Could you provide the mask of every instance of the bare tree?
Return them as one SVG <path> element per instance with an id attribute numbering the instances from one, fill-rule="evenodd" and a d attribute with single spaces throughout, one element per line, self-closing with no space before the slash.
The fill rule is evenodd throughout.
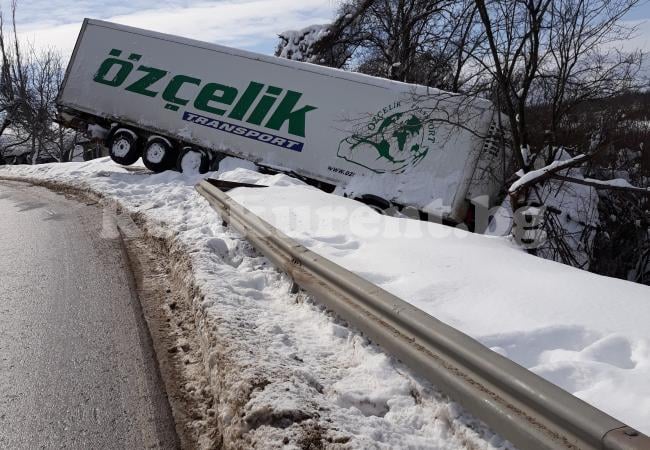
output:
<path id="1" fill-rule="evenodd" d="M 476 0 L 490 55 L 490 59 L 478 58 L 491 73 L 498 90 L 498 100 L 510 119 L 514 147 L 522 149 L 525 156 L 531 151 L 530 107 L 538 107 L 537 111 L 549 110 L 546 116 L 536 116 L 535 124 L 549 130 L 552 137 L 561 122 L 574 107 L 586 101 L 614 96 L 634 87 L 642 57 L 641 51 L 624 52 L 616 48 L 616 44 L 631 37 L 636 29 L 624 25 L 621 20 L 640 0 L 486 0 Z M 519 165 L 527 171 L 532 160 L 522 156 L 518 157 Z M 539 148 L 549 143 L 542 139 L 537 142 Z M 549 155 L 549 163 L 553 158 Z"/>
<path id="2" fill-rule="evenodd" d="M 27 88 L 28 97 L 21 125 L 22 131 L 31 137 L 31 153 L 32 163 L 36 163 L 38 159 L 44 157 L 58 161 L 65 161 L 69 150 L 69 145 L 67 137 L 71 133 L 65 131 L 54 122 L 56 117 L 56 99 L 62 79 L 63 69 L 61 59 L 58 53 L 50 49 L 39 52 L 32 48 L 29 53 Z"/>
<path id="3" fill-rule="evenodd" d="M 476 9 L 472 0 L 457 2 L 449 0 L 347 0 L 341 5 L 337 18 L 332 24 L 307 27 L 302 30 L 282 33 L 276 55 L 329 66 L 351 68 L 367 74 L 436 87 L 458 92 L 466 81 L 477 79 L 470 75 L 465 66 L 480 41 L 480 31 L 476 26 Z"/>
<path id="4" fill-rule="evenodd" d="M 16 1 L 11 2 L 11 20 L 9 34 L 5 25 L 5 17 L 0 9 L 0 113 L 2 117 L 0 124 L 0 137 L 3 141 L 0 153 L 11 152 L 18 148 L 28 148 L 29 161 L 33 164 L 42 159 L 60 161 L 66 161 L 71 147 L 74 143 L 74 133 L 60 127 L 55 123 L 56 113 L 56 98 L 63 79 L 64 70 L 60 54 L 53 49 L 39 50 L 18 38 L 16 22 Z"/>
<path id="5" fill-rule="evenodd" d="M 526 177 L 527 182 L 512 194 L 514 207 L 533 205 L 546 212 L 542 227 L 550 239 L 538 254 L 572 265 L 611 274 L 603 248 L 616 240 L 602 238 L 611 234 L 627 238 L 629 258 L 639 280 L 647 280 L 650 268 L 650 235 L 647 231 L 648 171 L 642 176 L 643 184 L 632 178 L 640 161 L 650 161 L 644 147 L 650 145 L 647 132 L 629 130 L 636 123 L 648 123 L 641 95 L 633 91 L 642 85 L 639 73 L 643 55 L 641 51 L 623 51 L 617 44 L 632 37 L 636 29 L 625 26 L 622 19 L 640 0 L 420 0 L 346 0 L 334 25 L 306 31 L 319 34 L 317 39 L 302 32 L 303 41 L 310 42 L 312 54 L 320 57 L 319 63 L 355 69 L 372 75 L 441 88 L 452 92 L 489 97 L 508 118 L 514 161 L 504 161 L 501 169 L 503 182 L 520 169 L 541 171 Z M 427 123 L 445 122 L 464 127 L 471 112 L 471 100 L 460 101 L 461 96 L 437 93 L 413 100 L 419 109 L 431 108 Z M 643 155 L 608 174 L 601 174 L 609 154 L 621 152 Z M 623 228 L 608 222 L 607 230 L 601 229 L 603 219 L 627 210 L 628 223 Z M 624 136 L 629 150 L 619 146 Z M 621 201 L 623 194 L 638 199 Z M 553 138 L 563 133 L 558 143 Z M 620 178 L 630 183 L 622 186 Z"/>
<path id="6" fill-rule="evenodd" d="M 527 108 L 531 88 L 537 76 L 542 57 L 540 51 L 545 31 L 545 17 L 553 0 L 476 0 L 476 4 L 485 34 L 490 56 L 490 60 L 479 60 L 490 73 L 496 85 L 498 102 L 509 118 L 511 129 L 513 147 L 519 166 L 527 170 L 531 163 L 527 156 L 530 152 L 527 118 Z"/>
<path id="7" fill-rule="evenodd" d="M 279 42 L 275 52 L 275 56 L 338 68 L 344 68 L 353 56 L 356 50 L 362 43 L 364 39 L 364 35 L 361 30 L 360 23 L 369 8 L 376 0 L 359 0 L 342 3 L 337 16 L 333 23 L 325 25 L 313 25 L 300 30 L 283 32 L 279 34 Z"/>
<path id="8" fill-rule="evenodd" d="M 643 55 L 641 51 L 625 52 L 615 47 L 616 44 L 631 38 L 636 29 L 622 24 L 622 17 L 638 4 L 638 0 L 557 0 L 551 3 L 548 13 L 548 40 L 545 51 L 547 58 L 540 67 L 540 95 L 536 102 L 548 106 L 549 114 L 545 121 L 553 137 L 557 133 L 560 123 L 574 107 L 589 100 L 610 98 L 640 86 L 637 81 Z"/>
<path id="9" fill-rule="evenodd" d="M 469 94 L 479 94 L 486 91 L 486 81 L 484 67 L 479 64 L 471 64 L 476 59 L 484 59 L 485 55 L 482 45 L 485 33 L 481 27 L 477 26 L 479 18 L 477 6 L 473 0 L 466 0 L 457 3 L 446 23 L 447 34 L 448 38 L 442 40 L 444 47 L 440 54 L 447 55 L 451 62 L 452 69 L 450 82 L 445 87 L 453 92 L 461 92 Z"/>
<path id="10" fill-rule="evenodd" d="M 12 30 L 10 35 L 7 35 L 5 24 L 5 15 L 0 8 L 0 51 L 1 55 L 0 82 L 0 111 L 3 117 L 0 126 L 0 136 L 22 115 L 25 109 L 27 95 L 26 88 L 26 71 L 18 39 L 15 20 L 16 8 L 16 0 L 11 2 L 11 20 Z"/>
<path id="11" fill-rule="evenodd" d="M 435 42 L 434 37 L 439 29 L 437 25 L 446 11 L 452 6 L 448 0 L 376 0 L 368 9 L 362 22 L 362 28 L 365 34 L 365 48 L 372 57 L 380 57 L 385 66 L 385 76 L 394 80 L 410 82 L 423 82 L 416 79 L 416 74 L 420 71 L 419 78 L 440 78 L 441 74 L 428 72 L 446 72 L 447 68 L 443 66 L 431 44 Z M 433 63 L 422 64 L 424 57 Z"/>

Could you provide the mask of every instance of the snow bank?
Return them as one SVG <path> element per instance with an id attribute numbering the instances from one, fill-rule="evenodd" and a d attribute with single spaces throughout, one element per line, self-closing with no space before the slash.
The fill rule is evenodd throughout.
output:
<path id="1" fill-rule="evenodd" d="M 225 159 L 220 173 L 210 175 L 228 180 L 268 185 L 266 189 L 235 188 L 228 194 L 307 247 L 375 283 L 601 409 L 648 434 L 650 430 L 650 287 L 596 275 L 526 254 L 505 238 L 477 235 L 441 225 L 379 215 L 357 202 L 319 191 L 285 175 L 262 175 L 252 170 L 252 164 Z M 197 274 L 211 290 L 212 298 L 235 298 L 255 316 L 252 322 L 269 352 L 286 362 L 297 356 L 302 362 L 297 376 L 316 380 L 324 392 L 308 394 L 327 404 L 328 416 L 342 432 L 357 435 L 354 442 L 361 446 L 375 440 L 386 445 L 457 446 L 458 430 L 450 434 L 437 418 L 450 414 L 453 430 L 464 429 L 458 411 L 410 376 L 408 372 L 310 303 L 298 305 L 286 293 L 289 281 L 255 269 L 262 262 L 238 254 L 242 245 L 237 237 L 221 228 L 220 222 L 191 186 L 201 178 L 169 172 L 157 175 L 132 174 L 106 160 L 96 162 L 1 168 L 0 175 L 18 175 L 77 182 L 118 199 L 131 210 L 138 211 L 176 231 L 180 239 L 206 259 L 199 261 Z M 407 393 L 415 386 L 425 393 L 422 405 Z M 231 273 L 233 261 L 245 272 Z M 216 301 L 210 308 L 217 312 L 224 302 Z"/>
<path id="2" fill-rule="evenodd" d="M 268 189 L 235 189 L 228 194 L 310 249 L 353 271 L 452 326 L 472 336 L 488 346 L 606 412 L 650 434 L 650 287 L 593 274 L 526 254 L 504 238 L 477 235 L 436 224 L 381 216 L 349 199 L 329 195 L 307 186 L 280 187 L 268 177 L 241 170 L 222 174 L 222 178 L 271 185 Z"/>
<path id="3" fill-rule="evenodd" d="M 195 304 L 207 356 L 206 364 L 218 381 L 216 409 L 225 445 L 265 448 L 305 448 L 311 443 L 332 446 L 343 444 L 350 448 L 422 448 L 453 449 L 465 447 L 491 449 L 512 447 L 427 383 L 414 376 L 408 369 L 389 357 L 302 294 L 289 295 L 291 281 L 276 271 L 239 236 L 223 226 L 219 218 L 193 187 L 202 177 L 170 172 L 153 175 L 140 170 L 129 171 L 105 158 L 88 162 L 0 168 L 0 176 L 25 178 L 63 183 L 100 194 L 121 204 L 124 209 L 146 219 L 149 232 L 172 239 L 184 248 L 193 270 L 192 284 L 198 288 Z M 252 171 L 250 163 L 227 159 L 221 163 L 222 173 L 209 175 L 244 181 L 270 184 L 267 201 L 287 206 L 286 213 L 291 218 L 307 205 L 291 203 L 317 201 L 348 211 L 352 204 L 337 196 L 328 196 L 284 175 L 264 176 Z M 335 226 L 327 227 L 328 233 L 310 232 L 305 223 L 293 230 L 320 252 L 336 254 L 350 263 L 364 258 L 363 247 L 366 242 L 355 234 L 341 235 L 344 230 Z M 263 203 L 263 198 L 250 190 L 233 191 L 243 201 Z M 370 278 L 377 279 L 380 268 L 378 260 L 362 271 Z M 389 269 L 382 282 L 387 284 L 393 276 Z M 367 243 L 369 250 L 376 246 L 370 238 Z M 230 372 L 228 377 L 217 377 L 220 372 Z M 397 255 L 390 262 L 398 263 Z"/>

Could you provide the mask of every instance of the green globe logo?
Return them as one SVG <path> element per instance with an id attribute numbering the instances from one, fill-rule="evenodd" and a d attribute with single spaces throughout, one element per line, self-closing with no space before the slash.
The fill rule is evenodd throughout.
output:
<path id="1" fill-rule="evenodd" d="M 429 151 L 429 145 L 435 141 L 432 131 L 415 110 L 403 112 L 396 112 L 365 125 L 362 131 L 356 132 L 340 142 L 337 156 L 355 164 L 362 166 L 376 173 L 403 173 L 408 167 L 413 167 L 420 163 Z"/>

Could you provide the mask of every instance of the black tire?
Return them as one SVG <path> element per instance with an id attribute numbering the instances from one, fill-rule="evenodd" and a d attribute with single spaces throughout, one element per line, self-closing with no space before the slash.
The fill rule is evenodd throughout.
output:
<path id="1" fill-rule="evenodd" d="M 111 135 L 107 144 L 111 159 L 118 164 L 125 165 L 130 165 L 136 162 L 141 157 L 141 150 L 136 133 L 131 130 L 124 128 L 120 128 Z"/>
<path id="2" fill-rule="evenodd" d="M 219 152 L 212 151 L 209 153 L 210 161 L 210 171 L 216 171 L 220 168 L 219 167 L 220 162 L 228 156 L 227 154 Z"/>
<path id="3" fill-rule="evenodd" d="M 176 151 L 167 139 L 158 136 L 154 136 L 149 138 L 142 153 L 143 164 L 150 170 L 157 173 L 173 169 L 176 163 Z"/>
<path id="4" fill-rule="evenodd" d="M 194 174 L 198 173 L 203 174 L 208 172 L 210 168 L 210 159 L 206 151 L 192 147 L 184 147 L 181 151 L 178 158 L 176 167 L 179 172 Z"/>
<path id="5" fill-rule="evenodd" d="M 378 196 L 370 194 L 366 194 L 354 199 L 365 204 L 374 210 L 378 213 L 384 215 L 389 215 L 388 211 L 392 206 L 390 202 Z"/>

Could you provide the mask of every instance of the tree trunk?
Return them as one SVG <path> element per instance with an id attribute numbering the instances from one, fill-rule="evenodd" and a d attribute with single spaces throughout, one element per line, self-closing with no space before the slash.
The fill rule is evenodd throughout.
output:
<path id="1" fill-rule="evenodd" d="M 35 165 L 38 158 L 38 151 L 36 147 L 36 137 L 33 133 L 32 135 L 31 142 L 31 156 L 32 154 L 31 161 L 31 165 Z"/>

